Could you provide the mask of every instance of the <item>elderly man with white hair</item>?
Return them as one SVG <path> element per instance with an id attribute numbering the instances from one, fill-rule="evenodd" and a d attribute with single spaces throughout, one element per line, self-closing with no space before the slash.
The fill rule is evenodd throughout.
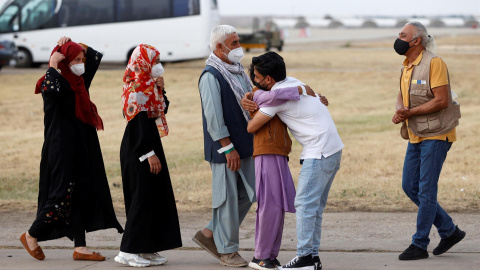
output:
<path id="1" fill-rule="evenodd" d="M 205 160 L 209 162 L 212 170 L 212 203 L 213 213 L 212 218 L 206 227 L 196 233 L 192 240 L 216 258 L 220 260 L 220 264 L 233 267 L 247 266 L 248 262 L 239 255 L 239 227 L 255 199 L 255 172 L 253 155 L 253 135 L 247 132 L 249 113 L 243 110 L 240 105 L 241 99 L 246 93 L 252 91 L 252 87 L 240 61 L 243 57 L 243 51 L 235 28 L 228 25 L 221 25 L 214 28 L 211 33 L 210 46 L 212 52 L 206 62 L 206 66 L 201 75 L 199 82 L 199 89 L 201 98 L 204 140 Z"/>
<path id="2" fill-rule="evenodd" d="M 401 30 L 397 39 L 394 44 L 394 48 L 397 53 L 406 57 L 403 63 L 400 81 L 400 88 L 396 106 L 397 110 L 392 119 L 393 124 L 404 123 L 402 127 L 402 137 L 409 140 L 403 168 L 402 187 L 407 196 L 418 206 L 416 229 L 410 246 L 399 256 L 399 260 L 414 260 L 428 258 L 427 247 L 430 241 L 429 236 L 432 225 L 436 227 L 441 240 L 437 247 L 433 251 L 434 256 L 441 255 L 463 239 L 466 234 L 455 225 L 452 219 L 437 201 L 438 185 L 439 178 L 442 167 L 452 143 L 456 141 L 456 127 L 459 123 L 460 113 L 459 104 L 453 100 L 447 66 L 443 60 L 430 51 L 434 44 L 433 37 L 428 34 L 426 29 L 421 23 L 413 21 L 406 24 Z"/>

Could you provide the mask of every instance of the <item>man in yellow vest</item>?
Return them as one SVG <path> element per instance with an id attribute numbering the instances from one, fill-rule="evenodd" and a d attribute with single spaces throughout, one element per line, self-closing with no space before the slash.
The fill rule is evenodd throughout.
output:
<path id="1" fill-rule="evenodd" d="M 402 181 L 402 187 L 407 196 L 419 207 L 417 218 L 417 228 L 410 246 L 399 256 L 399 260 L 414 260 L 428 258 L 427 247 L 430 241 L 429 236 L 432 224 L 436 226 L 441 240 L 439 244 L 433 251 L 433 255 L 441 255 L 463 239 L 466 234 L 455 225 L 450 217 L 437 201 L 438 182 L 443 163 L 452 144 L 456 139 L 456 128 L 460 114 L 459 105 L 452 98 L 448 70 L 444 61 L 429 50 L 434 46 L 434 41 L 425 28 L 421 23 L 413 21 L 405 24 L 393 46 L 398 54 L 407 56 L 403 63 L 400 81 L 400 88 L 396 105 L 396 112 L 392 119 L 393 123 L 398 124 L 404 122 L 406 129 L 403 137 L 409 140 L 404 163 Z"/>

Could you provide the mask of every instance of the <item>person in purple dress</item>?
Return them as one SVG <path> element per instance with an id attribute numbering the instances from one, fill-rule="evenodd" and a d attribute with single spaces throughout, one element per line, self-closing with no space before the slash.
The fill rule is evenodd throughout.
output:
<path id="1" fill-rule="evenodd" d="M 255 132 L 249 131 L 254 134 L 254 151 L 257 204 L 255 239 L 255 250 L 254 257 L 248 265 L 253 269 L 275 269 L 281 265 L 277 258 L 280 249 L 284 223 L 285 212 L 295 213 L 295 188 L 288 164 L 288 155 L 291 150 L 292 143 L 285 124 L 281 120 L 277 115 Z M 271 59 L 267 57 L 262 58 L 254 57 L 250 69 L 250 77 L 255 87 L 252 94 L 248 93 L 242 101 L 242 106 L 250 111 L 252 119 L 257 112 L 255 106 L 273 106 L 282 104 L 289 100 L 300 100 L 300 93 L 316 96 L 309 86 L 297 86 L 284 88 L 277 91 L 256 91 L 267 88 L 263 81 L 255 83 L 254 66 L 259 68 Z M 277 80 L 285 77 L 286 70 L 274 70 L 274 72 L 268 75 Z M 323 97 L 323 101 L 327 106 L 328 100 Z M 254 103 L 247 103 L 251 97 Z"/>

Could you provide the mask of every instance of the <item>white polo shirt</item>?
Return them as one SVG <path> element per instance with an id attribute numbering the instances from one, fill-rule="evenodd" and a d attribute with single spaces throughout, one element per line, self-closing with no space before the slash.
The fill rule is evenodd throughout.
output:
<path id="1" fill-rule="evenodd" d="M 304 147 L 300 159 L 321 159 L 322 157 L 328 157 L 340 151 L 344 146 L 338 133 L 336 127 L 326 106 L 321 103 L 318 97 L 300 95 L 300 100 L 290 100 L 281 105 L 270 107 L 264 107 L 260 108 L 260 112 L 272 118 L 277 114 L 280 118 L 287 126 L 297 141 Z M 274 91 L 277 89 L 305 84 L 293 77 L 288 77 L 284 80 L 276 83 L 271 90 Z"/>

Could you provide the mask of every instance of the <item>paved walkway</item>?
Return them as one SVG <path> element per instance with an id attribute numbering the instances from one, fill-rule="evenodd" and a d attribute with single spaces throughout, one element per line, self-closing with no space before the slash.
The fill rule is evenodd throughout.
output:
<path id="1" fill-rule="evenodd" d="M 415 229 L 416 213 L 380 213 L 346 212 L 344 213 L 325 213 L 322 234 L 321 257 L 325 270 L 336 269 L 433 269 L 437 270 L 448 269 L 480 269 L 480 231 L 477 226 L 480 222 L 480 214 L 453 213 L 452 216 L 461 229 L 467 232 L 466 238 L 449 252 L 437 257 L 430 254 L 430 258 L 418 261 L 404 262 L 398 260 L 398 254 L 408 246 Z M 113 258 L 117 254 L 121 236 L 112 229 L 87 234 L 87 245 L 109 258 L 104 262 L 74 262 L 71 258 L 73 244 L 67 238 L 40 243 L 47 257 L 44 261 L 37 261 L 30 257 L 22 247 L 18 237 L 28 228 L 34 217 L 34 211 L 2 211 L 0 215 L 0 269 L 117 269 L 126 267 L 113 262 Z M 165 269 L 229 269 L 218 264 L 217 260 L 199 248 L 191 239 L 195 232 L 207 223 L 210 213 L 206 212 L 179 212 L 184 248 L 162 252 L 170 261 L 160 268 Z M 295 256 L 296 237 L 295 232 L 295 216 L 287 213 L 281 252 L 278 259 L 284 264 Z M 249 261 L 253 255 L 255 214 L 251 211 L 241 227 L 240 238 L 241 255 Z M 429 252 L 437 245 L 440 240 L 436 231 L 432 230 Z M 125 224 L 124 214 L 118 211 L 120 224 Z"/>

